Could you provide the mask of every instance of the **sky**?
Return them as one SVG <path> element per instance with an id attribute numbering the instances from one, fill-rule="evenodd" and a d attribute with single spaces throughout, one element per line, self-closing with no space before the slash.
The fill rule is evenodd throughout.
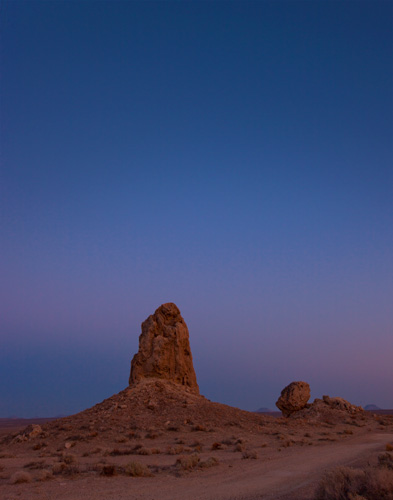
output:
<path id="1" fill-rule="evenodd" d="M 341 396 L 355 404 L 393 408 L 393 46 L 392 1 L 87 1 L 2 1 L 0 6 L 1 55 L 0 192 L 1 255 L 0 294 L 0 417 L 54 416 L 75 413 L 95 404 L 127 387 L 131 359 L 137 351 L 141 323 L 164 302 L 176 302 L 188 326 L 196 373 L 201 393 L 212 400 L 251 410 L 274 406 L 283 387 L 296 379 L 309 382 L 312 397 Z"/>

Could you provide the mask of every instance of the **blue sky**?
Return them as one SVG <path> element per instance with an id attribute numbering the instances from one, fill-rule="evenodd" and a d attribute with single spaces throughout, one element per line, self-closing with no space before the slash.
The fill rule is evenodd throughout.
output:
<path id="1" fill-rule="evenodd" d="M 137 348 L 141 322 L 163 302 L 176 302 L 188 325 L 200 391 L 210 399 L 247 409 L 273 405 L 282 388 L 293 380 L 308 380 L 314 398 L 326 394 L 345 397 L 355 403 L 393 407 L 391 388 L 393 340 L 393 175 L 392 122 L 393 54 L 392 3 L 387 1 L 98 2 L 16 1 L 1 3 L 1 215 L 0 416 L 46 416 L 80 411 L 127 386 L 130 361 Z"/>

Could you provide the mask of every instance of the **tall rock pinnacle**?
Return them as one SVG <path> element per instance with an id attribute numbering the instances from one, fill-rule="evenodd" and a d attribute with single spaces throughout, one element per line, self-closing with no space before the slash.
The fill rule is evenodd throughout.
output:
<path id="1" fill-rule="evenodd" d="M 189 334 L 187 326 L 176 305 L 172 303 L 167 303 L 162 305 L 142 323 L 142 332 L 139 338 L 139 352 L 132 358 L 129 384 L 134 385 L 143 378 L 159 378 L 171 381 L 189 388 L 199 395 L 199 390 L 194 369 L 189 341 Z"/>

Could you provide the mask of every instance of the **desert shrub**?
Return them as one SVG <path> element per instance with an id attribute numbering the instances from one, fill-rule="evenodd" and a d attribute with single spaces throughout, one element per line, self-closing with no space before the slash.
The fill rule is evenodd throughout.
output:
<path id="1" fill-rule="evenodd" d="M 52 473 L 56 475 L 59 474 L 60 474 L 65 470 L 66 466 L 67 465 L 63 462 L 61 462 L 53 464 L 52 469 Z"/>
<path id="2" fill-rule="evenodd" d="M 199 466 L 202 468 L 209 468 L 213 466 L 215 466 L 219 464 L 219 460 L 217 458 L 213 457 L 209 457 L 207 460 L 199 462 Z"/>
<path id="3" fill-rule="evenodd" d="M 134 450 L 130 448 L 122 449 L 114 448 L 110 453 L 109 451 L 109 455 L 114 456 L 120 456 L 129 455 L 134 453 Z M 141 447 L 140 449 L 142 449 Z"/>
<path id="4" fill-rule="evenodd" d="M 43 460 L 39 461 L 34 461 L 26 463 L 23 467 L 25 468 L 36 469 L 43 469 L 45 466 L 45 464 Z"/>
<path id="5" fill-rule="evenodd" d="M 374 469 L 369 472 L 368 470 L 365 479 L 365 480 L 361 494 L 368 500 L 383 500 L 381 499 L 389 500 L 393 499 L 393 470 L 387 469 Z"/>
<path id="6" fill-rule="evenodd" d="M 148 439 L 157 439 L 155 438 L 159 437 L 159 433 L 153 430 L 151 430 L 144 436 Z"/>
<path id="7" fill-rule="evenodd" d="M 72 454 L 63 454 L 62 459 L 63 462 L 67 464 L 71 464 L 76 463 L 76 456 Z"/>
<path id="8" fill-rule="evenodd" d="M 126 475 L 128 475 L 134 477 L 149 477 L 153 476 L 153 475 L 149 468 L 145 465 L 141 463 L 137 462 L 131 462 L 126 465 L 125 470 Z"/>
<path id="9" fill-rule="evenodd" d="M 103 465 L 103 466 L 100 473 L 101 475 L 109 477 L 117 475 L 117 473 L 115 465 L 109 464 L 105 464 L 107 465 Z"/>
<path id="10" fill-rule="evenodd" d="M 365 475 L 364 471 L 359 470 L 346 467 L 338 467 L 324 476 L 317 488 L 315 496 L 315 500 L 346 500 L 358 494 L 365 479 Z"/>
<path id="11" fill-rule="evenodd" d="M 31 448 L 36 451 L 48 446 L 46 442 L 41 442 L 36 444 Z"/>
<path id="12" fill-rule="evenodd" d="M 168 426 L 167 429 L 168 431 L 177 432 L 181 429 L 180 428 L 178 425 L 171 424 L 173 425 Z"/>
<path id="13" fill-rule="evenodd" d="M 150 449 L 143 447 L 139 449 L 137 453 L 140 455 L 151 455 L 152 453 Z"/>
<path id="14" fill-rule="evenodd" d="M 393 455 L 392 455 L 389 453 L 383 453 L 378 456 L 378 463 L 380 467 L 385 467 L 393 470 Z"/>
<path id="15" fill-rule="evenodd" d="M 183 470 L 191 470 L 197 466 L 200 461 L 200 458 L 198 454 L 191 454 L 193 455 L 179 457 L 176 462 L 176 465 Z"/>
<path id="16" fill-rule="evenodd" d="M 257 459 L 258 457 L 258 455 L 256 451 L 252 450 L 253 451 L 245 451 L 242 456 L 243 459 Z"/>
<path id="17" fill-rule="evenodd" d="M 207 432 L 207 428 L 205 426 L 197 424 L 198 425 L 196 425 L 192 427 L 192 431 L 194 431 Z"/>
<path id="18" fill-rule="evenodd" d="M 52 472 L 55 476 L 60 474 L 65 475 L 72 475 L 77 474 L 80 472 L 78 464 L 75 463 L 71 464 L 67 464 L 64 462 L 61 462 L 53 464 L 52 468 Z"/>
<path id="19" fill-rule="evenodd" d="M 53 474 L 50 470 L 44 469 L 42 470 L 40 470 L 37 479 L 39 481 L 45 481 L 49 480 L 53 478 Z"/>
<path id="20" fill-rule="evenodd" d="M 367 500 L 389 500 L 393 498 L 393 470 L 385 467 L 374 468 L 370 468 L 366 470 L 353 469 L 345 467 L 339 467 L 329 473 L 323 478 L 318 487 L 315 496 L 315 500 L 358 500 L 362 499 Z"/>
<path id="21" fill-rule="evenodd" d="M 11 484 L 27 483 L 32 481 L 32 476 L 28 472 L 22 471 L 17 471 L 11 476 L 10 481 Z"/>
<path id="22" fill-rule="evenodd" d="M 389 451 L 393 451 L 393 444 L 389 443 L 387 443 L 386 446 L 386 451 L 391 452 Z"/>
<path id="23" fill-rule="evenodd" d="M 172 447 L 168 447 L 166 453 L 169 455 L 176 455 L 182 453 L 184 449 L 184 446 L 180 445 Z"/>

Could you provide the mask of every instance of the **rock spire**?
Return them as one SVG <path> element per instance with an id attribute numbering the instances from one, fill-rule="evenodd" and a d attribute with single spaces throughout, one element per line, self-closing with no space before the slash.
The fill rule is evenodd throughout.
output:
<path id="1" fill-rule="evenodd" d="M 142 332 L 139 338 L 139 352 L 132 358 L 129 385 L 134 385 L 142 379 L 155 378 L 164 379 L 182 385 L 199 395 L 199 390 L 194 369 L 189 341 L 189 334 L 187 326 L 178 309 L 174 303 L 167 303 L 162 305 L 142 323 Z"/>

